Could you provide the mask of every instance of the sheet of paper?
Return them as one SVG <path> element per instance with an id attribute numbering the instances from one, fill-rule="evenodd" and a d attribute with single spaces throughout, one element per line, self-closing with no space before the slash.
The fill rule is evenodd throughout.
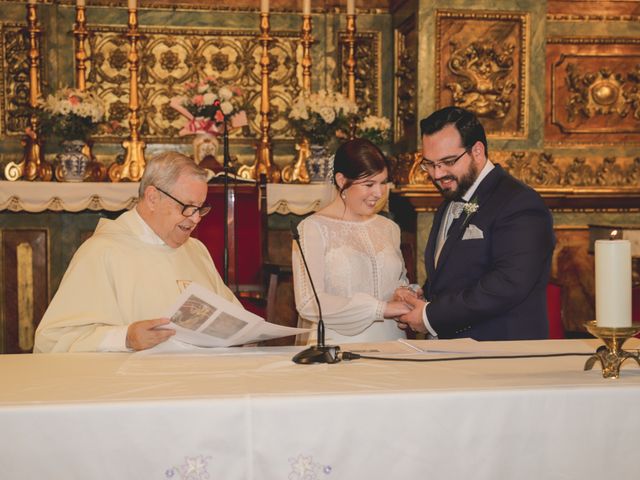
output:
<path id="1" fill-rule="evenodd" d="M 264 319 L 225 299 L 197 284 L 192 283 L 178 298 L 166 315 L 172 321 L 167 327 L 175 330 L 176 334 L 173 338 L 178 341 L 202 347 L 226 347 L 251 343 L 303 333 L 307 333 L 310 329 L 303 329 L 287 327 L 266 322 Z"/>

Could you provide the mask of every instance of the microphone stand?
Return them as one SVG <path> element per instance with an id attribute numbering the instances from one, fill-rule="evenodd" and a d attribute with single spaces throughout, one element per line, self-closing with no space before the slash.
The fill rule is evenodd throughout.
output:
<path id="1" fill-rule="evenodd" d="M 306 349 L 296 354 L 292 359 L 294 363 L 303 364 L 323 363 L 332 364 L 340 361 L 338 354 L 340 350 L 340 346 L 331 346 L 325 345 L 325 329 L 322 317 L 321 305 L 307 264 L 305 256 L 300 243 L 297 227 L 291 221 L 290 226 L 293 238 L 298 246 L 300 253 L 316 302 L 318 308 L 319 318 L 317 330 L 317 344 Z"/>
<path id="2" fill-rule="evenodd" d="M 229 256 L 228 233 L 229 213 L 228 211 L 230 202 L 229 195 L 229 175 L 230 165 L 229 142 L 226 115 L 223 122 L 223 172 L 224 198 L 223 202 L 224 214 L 224 221 L 223 234 L 224 238 L 223 245 L 223 278 L 225 285 L 228 285 L 229 267 Z"/>

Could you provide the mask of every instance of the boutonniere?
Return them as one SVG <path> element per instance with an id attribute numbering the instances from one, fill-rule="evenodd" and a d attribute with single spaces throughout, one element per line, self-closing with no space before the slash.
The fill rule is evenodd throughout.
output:
<path id="1" fill-rule="evenodd" d="M 468 202 L 463 205 L 463 211 L 465 215 L 465 218 L 463 224 L 466 225 L 471 216 L 476 213 L 479 209 L 479 206 L 477 201 L 477 197 L 474 197 Z"/>

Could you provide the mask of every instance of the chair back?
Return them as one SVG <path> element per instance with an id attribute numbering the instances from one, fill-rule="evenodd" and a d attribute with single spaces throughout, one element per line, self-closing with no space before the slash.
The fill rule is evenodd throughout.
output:
<path id="1" fill-rule="evenodd" d="M 549 283 L 547 286 L 547 312 L 549 324 L 549 339 L 565 339 L 565 334 L 564 327 L 562 321 L 562 287 L 555 283 Z"/>

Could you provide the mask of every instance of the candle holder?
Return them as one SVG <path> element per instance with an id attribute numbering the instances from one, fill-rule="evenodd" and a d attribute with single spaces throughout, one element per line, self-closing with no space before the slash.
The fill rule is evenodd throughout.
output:
<path id="1" fill-rule="evenodd" d="M 122 144 L 126 151 L 124 163 L 113 163 L 108 170 L 110 181 L 117 182 L 124 180 L 139 181 L 144 173 L 145 165 L 144 151 L 146 143 L 139 138 L 140 121 L 139 116 L 140 107 L 138 95 L 138 72 L 139 64 L 138 43 L 141 35 L 138 30 L 138 18 L 136 8 L 129 8 L 127 37 L 130 44 L 130 50 L 128 58 L 130 74 L 129 119 L 130 135 Z"/>
<path id="2" fill-rule="evenodd" d="M 258 39 L 262 48 L 262 52 L 260 61 L 261 69 L 261 93 L 260 114 L 261 118 L 260 129 L 260 139 L 256 149 L 255 163 L 251 166 L 247 165 L 243 165 L 238 171 L 239 178 L 259 179 L 262 174 L 266 175 L 268 181 L 272 183 L 278 183 L 281 179 L 281 173 L 278 167 L 274 164 L 273 159 L 272 145 L 270 139 L 270 123 L 269 119 L 270 109 L 269 86 L 269 71 L 270 61 L 268 53 L 269 44 L 272 40 L 270 33 L 270 15 L 264 11 L 260 13 L 260 29 L 261 33 Z"/>
<path id="3" fill-rule="evenodd" d="M 44 160 L 38 117 L 31 113 L 26 135 L 21 142 L 24 148 L 24 157 L 19 163 L 9 162 L 5 168 L 5 178 L 10 181 L 15 181 L 21 178 L 31 181 L 36 180 L 51 181 L 53 173 L 52 166 Z M 29 37 L 29 105 L 33 111 L 37 106 L 40 94 L 40 80 L 39 67 L 40 63 L 39 44 L 39 38 L 42 32 L 38 21 L 36 3 L 28 3 L 27 8 L 27 30 Z"/>
<path id="4" fill-rule="evenodd" d="M 348 99 L 356 104 L 356 81 L 355 77 L 356 63 L 356 14 L 347 14 L 346 19 L 346 31 L 347 33 L 345 41 L 348 47 L 348 54 L 346 62 L 347 71 L 348 93 Z M 349 135 L 350 139 L 355 138 L 356 123 L 353 117 L 350 124 L 350 130 Z"/>
<path id="5" fill-rule="evenodd" d="M 591 370 L 595 363 L 599 361 L 602 367 L 602 373 L 604 378 L 619 378 L 620 374 L 620 366 L 629 358 L 634 358 L 640 367 L 640 352 L 631 353 L 622 349 L 623 344 L 630 338 L 640 332 L 640 323 L 635 323 L 630 327 L 601 327 L 597 325 L 596 321 L 591 321 L 586 324 L 587 330 L 592 334 L 602 340 L 606 344 L 599 347 L 594 355 L 589 358 L 585 363 L 584 370 Z"/>

